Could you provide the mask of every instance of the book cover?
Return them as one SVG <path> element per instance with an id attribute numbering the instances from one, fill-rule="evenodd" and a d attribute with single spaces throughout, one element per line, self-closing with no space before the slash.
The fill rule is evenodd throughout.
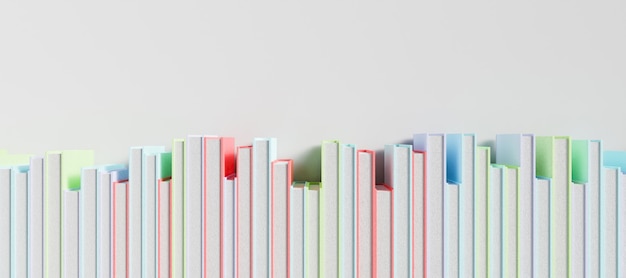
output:
<path id="1" fill-rule="evenodd" d="M 487 277 L 488 271 L 488 232 L 489 198 L 488 200 L 491 176 L 490 170 L 491 160 L 490 147 L 476 147 L 475 175 L 474 198 L 474 271 L 475 277 Z"/>
<path id="2" fill-rule="evenodd" d="M 306 229 L 305 254 L 306 266 L 305 265 L 306 277 L 320 277 L 320 262 L 321 264 L 320 255 L 320 229 L 321 225 L 320 204 L 320 191 L 321 187 L 319 182 L 307 182 L 306 186 L 307 190 L 306 195 L 306 221 L 305 225 Z"/>
<path id="3" fill-rule="evenodd" d="M 252 217 L 253 221 L 252 234 L 252 275 L 255 277 L 269 277 L 271 273 L 270 265 L 271 251 L 269 245 L 271 230 L 269 216 L 271 215 L 269 197 L 271 161 L 275 160 L 277 155 L 277 142 L 275 138 L 255 138 L 253 142 L 253 147 L 252 162 L 253 168 L 252 172 L 253 176 L 252 181 L 252 194 L 253 198 L 252 203 L 254 207 Z"/>
<path id="4" fill-rule="evenodd" d="M 289 199 L 290 187 L 292 183 L 292 160 L 276 160 L 272 162 L 270 198 L 272 211 L 271 218 L 272 233 L 271 234 L 271 244 L 272 254 L 271 261 L 272 277 L 287 277 L 290 272 L 289 267 L 290 260 L 289 249 L 289 238 L 290 234 L 289 225 L 289 220 L 290 206 Z"/>
<path id="5" fill-rule="evenodd" d="M 339 211 L 338 216 L 340 220 L 339 222 L 338 243 L 339 241 L 338 270 L 341 277 L 356 277 L 356 199 L 356 156 L 357 152 L 355 146 L 351 144 L 340 144 L 339 161 L 339 199 L 338 203 Z"/>
<path id="6" fill-rule="evenodd" d="M 240 146 L 237 150 L 237 160 L 236 165 L 237 169 L 236 212 L 237 229 L 236 248 L 236 273 L 241 277 L 251 277 L 252 239 L 252 211 L 253 207 L 252 192 L 252 146 Z"/>
<path id="7" fill-rule="evenodd" d="M 76 278 L 80 277 L 79 272 L 79 252 L 80 245 L 79 228 L 80 222 L 79 218 L 80 194 L 81 193 L 79 189 L 71 189 L 73 190 L 63 189 L 63 199 L 62 248 L 63 259 L 62 260 L 62 269 L 63 273 L 62 277 L 72 278 Z"/>
<path id="8" fill-rule="evenodd" d="M 425 174 L 426 168 L 426 153 L 418 151 L 412 151 L 412 182 L 413 192 L 412 197 L 413 201 L 412 222 L 413 229 L 412 242 L 412 269 L 413 277 L 425 277 L 425 225 L 425 217 L 426 213 L 425 208 L 425 184 L 426 178 Z"/>
<path id="9" fill-rule="evenodd" d="M 372 221 L 374 212 L 372 203 L 375 196 L 374 192 L 375 180 L 375 152 L 370 150 L 359 150 L 357 153 L 357 202 L 357 236 L 356 242 L 357 254 L 357 277 L 370 277 L 375 275 L 375 267 L 372 259 L 374 255 L 372 247 L 374 242 L 373 232 L 374 228 Z"/>
<path id="10" fill-rule="evenodd" d="M 305 277 L 306 264 L 305 251 L 307 210 L 306 195 L 307 190 L 304 182 L 295 181 L 290 188 L 289 199 L 290 208 L 289 213 L 289 228 L 290 232 L 289 241 L 289 258 L 290 260 L 289 277 Z"/>
<path id="11" fill-rule="evenodd" d="M 395 238 L 394 231 L 394 205 L 393 192 L 394 188 L 386 185 L 375 185 L 372 207 L 373 224 L 372 263 L 374 277 L 396 277 L 393 266 L 395 257 L 393 253 L 394 247 L 393 243 Z"/>
<path id="12" fill-rule="evenodd" d="M 28 238 L 29 242 L 28 253 L 29 274 L 32 277 L 42 277 L 44 268 L 43 262 L 44 258 L 44 177 L 44 160 L 42 156 L 33 156 L 30 160 L 30 164 L 28 174 L 28 210 L 29 220 Z"/>
<path id="13" fill-rule="evenodd" d="M 172 144 L 172 158 L 170 188 L 171 186 L 171 209 L 172 207 L 170 228 L 171 234 L 171 275 L 174 277 L 184 277 L 183 265 L 184 263 L 184 210 L 185 168 L 185 139 L 175 139 Z"/>

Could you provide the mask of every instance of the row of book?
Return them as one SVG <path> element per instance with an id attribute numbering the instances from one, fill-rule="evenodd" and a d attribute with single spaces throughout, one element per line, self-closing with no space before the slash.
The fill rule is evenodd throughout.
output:
<path id="1" fill-rule="evenodd" d="M 497 135 L 494 146 L 477 146 L 474 134 L 415 134 L 412 144 L 392 144 L 384 146 L 384 183 L 376 184 L 376 152 L 336 141 L 323 141 L 321 148 L 321 181 L 297 181 L 292 178 L 293 160 L 277 158 L 276 138 L 256 138 L 251 146 L 236 146 L 233 137 L 195 136 L 174 140 L 171 149 L 161 146 L 134 147 L 130 149 L 128 164 L 94 166 L 94 152 L 85 150 L 53 151 L 41 156 L 0 153 L 0 277 L 488 277 L 621 277 L 626 275 L 626 179 L 622 172 L 626 167 L 626 151 L 603 151 L 601 141 L 526 134 Z"/>

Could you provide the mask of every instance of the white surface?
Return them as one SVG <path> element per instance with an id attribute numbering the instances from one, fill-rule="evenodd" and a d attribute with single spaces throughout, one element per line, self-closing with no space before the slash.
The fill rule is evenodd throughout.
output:
<path id="1" fill-rule="evenodd" d="M 478 143 L 494 139 L 496 133 L 527 132 L 548 135 L 571 135 L 575 138 L 606 139 L 605 149 L 626 149 L 626 129 L 615 128 L 622 124 L 622 104 L 626 99 L 626 38 L 623 31 L 626 21 L 626 2 L 611 0 L 564 2 L 555 0 L 511 2 L 475 1 L 420 2 L 407 0 L 390 2 L 310 1 L 301 2 L 269 1 L 252 2 L 230 1 L 109 1 L 102 3 L 63 1 L 3 1 L 0 6 L 0 92 L 13 103 L 0 110 L 0 117 L 15 119 L 0 123 L 4 135 L 0 144 L 12 152 L 42 154 L 49 149 L 88 148 L 96 150 L 96 163 L 126 162 L 130 145 L 170 145 L 172 138 L 195 134 L 216 134 L 234 136 L 238 145 L 250 144 L 254 137 L 270 136 L 279 138 L 279 158 L 293 158 L 297 167 L 323 139 L 338 139 L 362 147 L 380 149 L 386 144 L 402 142 L 417 132 L 476 132 Z M 320 174 L 316 171 L 293 177 L 300 180 Z M 237 116 L 230 116 L 235 104 L 241 105 Z M 159 106 L 175 107 L 165 116 Z M 384 113 L 354 113 L 384 109 Z M 206 109 L 208 103 L 223 103 Z M 384 108 L 392 100 L 394 109 Z"/>

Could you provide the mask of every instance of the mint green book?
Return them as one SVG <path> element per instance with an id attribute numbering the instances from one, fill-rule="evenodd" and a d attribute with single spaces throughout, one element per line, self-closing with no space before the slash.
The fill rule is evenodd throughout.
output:
<path id="1" fill-rule="evenodd" d="M 94 153 L 90 150 L 68 150 L 66 151 L 55 151 L 47 152 L 45 158 L 45 168 L 44 213 L 45 228 L 44 247 L 45 252 L 44 265 L 45 272 L 49 278 L 62 277 L 62 254 L 61 250 L 62 244 L 62 204 L 62 194 L 63 190 L 80 189 L 80 176 L 82 168 L 94 164 Z"/>
<path id="2" fill-rule="evenodd" d="M 570 210 L 569 206 L 570 192 L 570 186 L 572 178 L 571 141 L 568 136 L 538 136 L 536 139 L 536 175 L 539 177 L 550 179 L 550 275 L 553 277 L 567 277 L 569 272 L 569 264 L 570 254 L 569 250 Z"/>

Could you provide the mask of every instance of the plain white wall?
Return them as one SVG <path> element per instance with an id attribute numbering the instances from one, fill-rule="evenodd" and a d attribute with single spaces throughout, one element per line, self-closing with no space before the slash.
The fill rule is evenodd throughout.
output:
<path id="1" fill-rule="evenodd" d="M 414 1 L 119 1 L 11 1 L 0 1 L 0 146 L 14 153 L 43 154 L 45 150 L 87 148 L 95 149 L 97 163 L 126 162 L 129 146 L 164 144 L 170 147 L 172 139 L 192 134 L 233 135 L 239 144 L 249 144 L 254 137 L 271 136 L 278 137 L 280 158 L 295 158 L 296 179 L 319 178 L 318 147 L 323 139 L 337 139 L 380 151 L 384 144 L 406 141 L 416 132 L 475 132 L 480 143 L 494 139 L 496 133 L 529 132 L 541 135 L 568 135 L 581 139 L 603 139 L 608 149 L 626 149 L 626 130 L 624 126 L 626 92 L 626 0 L 579 1 L 496 1 L 474 0 Z"/>

